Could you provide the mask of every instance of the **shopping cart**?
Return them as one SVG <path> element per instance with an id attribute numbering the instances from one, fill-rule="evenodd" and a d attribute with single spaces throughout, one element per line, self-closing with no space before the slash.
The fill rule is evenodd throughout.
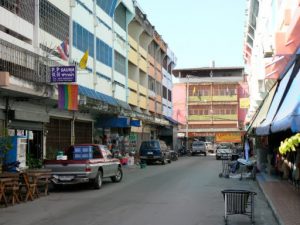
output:
<path id="1" fill-rule="evenodd" d="M 220 174 L 219 172 L 219 177 L 222 177 L 229 178 L 230 166 L 230 158 L 231 158 L 229 154 L 224 154 L 223 152 L 222 159 L 222 170 Z"/>
<path id="2" fill-rule="evenodd" d="M 251 221 L 251 224 L 254 224 L 254 197 L 256 193 L 251 191 L 245 190 L 236 190 L 230 189 L 232 190 L 223 190 L 222 193 L 224 198 L 225 204 L 225 213 L 224 218 L 225 224 L 227 224 L 229 215 L 241 214 L 244 215 L 249 216 Z"/>
<path id="3" fill-rule="evenodd" d="M 248 177 L 254 180 L 256 179 L 256 160 L 246 160 L 241 158 L 236 161 L 238 161 L 240 165 L 240 169 L 241 173 L 240 180 L 242 180 L 244 176 L 245 177 Z"/>

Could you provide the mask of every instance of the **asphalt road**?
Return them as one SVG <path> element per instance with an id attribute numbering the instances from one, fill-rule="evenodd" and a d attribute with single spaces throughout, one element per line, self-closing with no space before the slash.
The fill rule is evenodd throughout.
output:
<path id="1" fill-rule="evenodd" d="M 221 170 L 221 161 L 217 161 L 211 156 L 182 157 L 177 161 L 167 165 L 154 165 L 148 166 L 144 169 L 136 168 L 124 168 L 124 178 L 122 182 L 117 184 L 106 181 L 101 190 L 94 190 L 84 186 L 65 189 L 57 192 L 53 192 L 48 196 L 37 199 L 31 202 L 24 203 L 0 209 L 0 225 L 216 225 L 223 224 L 224 202 L 221 190 L 226 189 L 246 189 L 257 192 L 255 199 L 255 220 L 258 225 L 277 225 L 270 208 L 267 203 L 256 182 L 251 180 L 242 180 L 221 178 L 217 177 Z M 229 224 L 236 225 L 250 224 L 249 217 L 240 215 L 229 216 Z"/>

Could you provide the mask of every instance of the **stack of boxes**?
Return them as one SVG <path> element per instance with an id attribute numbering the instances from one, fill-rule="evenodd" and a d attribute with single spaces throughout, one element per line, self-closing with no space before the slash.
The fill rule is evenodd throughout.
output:
<path id="1" fill-rule="evenodd" d="M 74 147 L 73 158 L 75 160 L 92 159 L 93 157 L 93 147 L 91 146 L 76 146 Z"/>

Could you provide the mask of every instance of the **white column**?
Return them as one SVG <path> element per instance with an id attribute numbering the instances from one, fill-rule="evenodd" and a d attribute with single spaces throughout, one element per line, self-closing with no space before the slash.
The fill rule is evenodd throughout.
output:
<path id="1" fill-rule="evenodd" d="M 96 49 L 97 49 L 96 42 L 97 44 L 96 40 L 97 41 L 96 29 L 98 25 L 97 20 L 96 2 L 96 0 L 94 0 L 93 3 L 93 12 L 94 28 L 94 38 L 93 42 L 94 40 L 93 48 L 94 46 L 93 67 L 93 84 L 94 90 L 96 90 L 97 82 L 96 64 L 96 63 L 97 57 L 96 59 L 97 54 Z"/>
<path id="2" fill-rule="evenodd" d="M 33 33 L 34 31 L 33 40 L 33 44 L 34 50 L 36 54 L 39 54 L 39 24 L 40 23 L 39 20 L 39 0 L 35 0 L 35 9 L 34 7 L 35 17 L 34 26 Z"/>

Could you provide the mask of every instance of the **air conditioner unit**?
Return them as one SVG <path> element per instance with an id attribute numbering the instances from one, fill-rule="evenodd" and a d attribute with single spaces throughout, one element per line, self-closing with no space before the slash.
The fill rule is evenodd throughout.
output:
<path id="1" fill-rule="evenodd" d="M 79 95 L 79 97 L 78 101 L 79 105 L 86 105 L 87 101 L 87 97 L 82 95 Z"/>

